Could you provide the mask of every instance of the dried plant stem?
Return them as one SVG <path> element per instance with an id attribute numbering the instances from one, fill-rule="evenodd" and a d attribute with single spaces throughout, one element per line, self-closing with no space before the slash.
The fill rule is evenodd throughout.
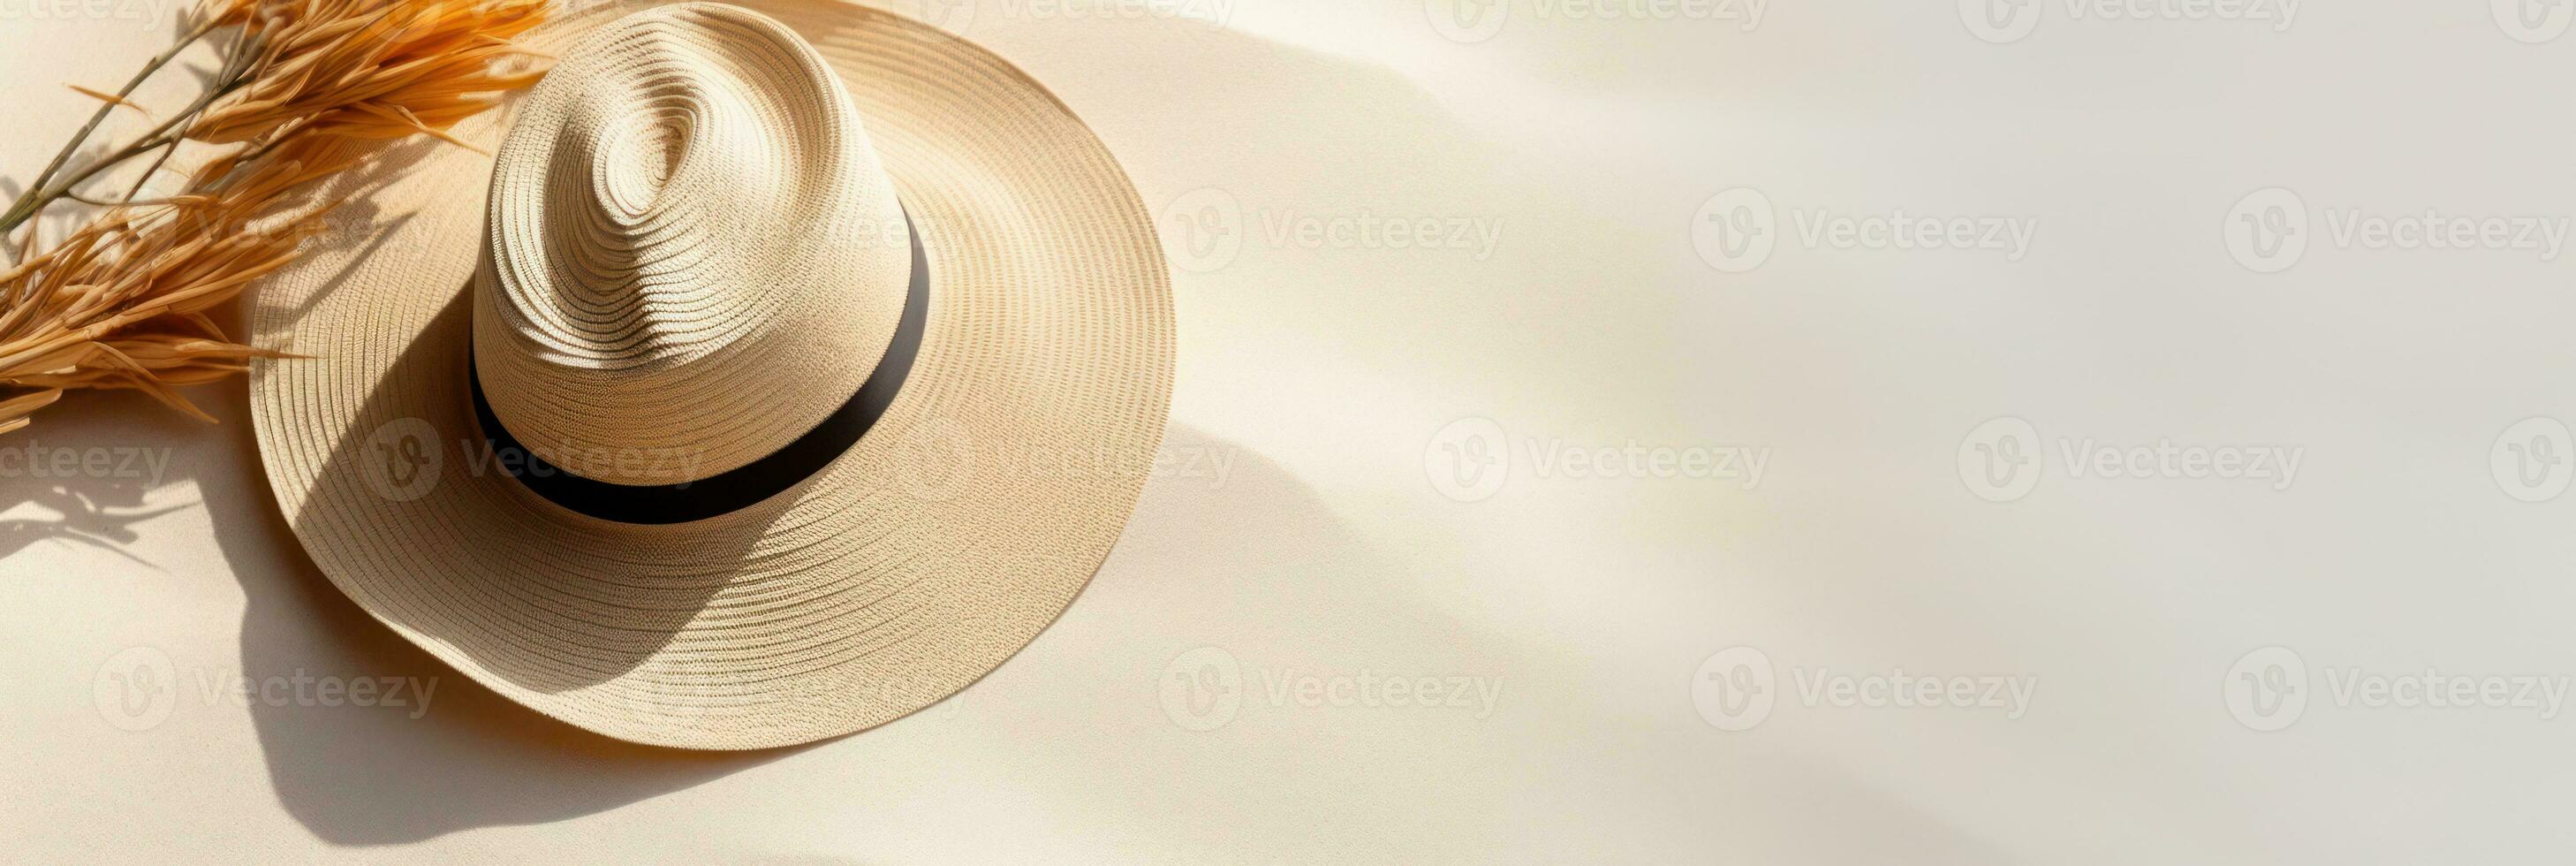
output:
<path id="1" fill-rule="evenodd" d="M 0 434 L 17 429 L 69 389 L 137 388 L 190 415 L 211 420 L 173 389 L 239 374 L 251 358 L 283 356 L 230 340 L 206 313 L 291 260 L 331 203 L 308 201 L 301 190 L 363 161 L 377 143 L 421 133 L 459 143 L 445 128 L 496 103 L 498 93 L 527 85 L 543 73 L 503 62 L 521 52 L 508 41 L 543 20 L 545 0 L 203 0 L 196 23 L 114 94 L 74 87 L 102 104 L 0 217 L 0 235 L 14 262 L 0 273 Z M 74 156 L 118 107 L 154 115 L 129 97 L 188 48 L 226 32 L 221 68 L 189 103 L 124 144 L 74 166 Z M 136 198 L 188 141 L 212 146 L 212 155 L 186 169 L 177 191 L 153 199 Z M 62 200 L 99 209 L 65 237 L 40 244 L 36 219 Z M 103 172 L 149 154 L 143 173 L 117 197 L 82 191 Z"/>
<path id="2" fill-rule="evenodd" d="M 216 86 L 208 89 L 183 110 L 159 123 L 137 140 L 48 185 L 45 178 L 59 168 L 63 160 L 59 154 L 55 162 L 21 198 L 22 202 L 0 217 L 0 233 L 12 230 L 90 178 L 133 157 L 161 148 L 175 148 L 184 137 L 180 132 L 214 102 L 239 90 L 247 83 L 245 70 L 228 69 L 226 77 Z M 105 110 L 116 107 L 112 103 L 102 109 L 66 149 L 66 154 L 90 133 Z M 149 68 L 131 82 L 117 95 L 121 98 L 140 84 L 153 70 Z M 149 177 L 138 179 L 137 188 Z"/>
<path id="3" fill-rule="evenodd" d="M 41 209 L 43 200 L 39 192 L 112 112 L 118 103 L 112 102 L 100 106 L 74 136 L 65 144 L 4 214 L 0 214 L 0 234 L 14 229 Z M 167 49 L 154 57 L 131 79 L 113 94 L 118 101 L 126 100 L 148 79 L 189 47 L 213 31 L 216 22 L 209 20 L 193 28 Z"/>

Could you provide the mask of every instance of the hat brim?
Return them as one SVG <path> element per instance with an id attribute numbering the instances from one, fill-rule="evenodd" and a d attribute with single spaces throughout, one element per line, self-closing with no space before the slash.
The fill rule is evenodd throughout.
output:
<path id="1" fill-rule="evenodd" d="M 491 159 L 456 146 L 412 147 L 343 210 L 367 215 L 368 230 L 319 247 L 260 287 L 251 319 L 255 344 L 309 358 L 253 362 L 250 400 L 263 461 L 282 510 L 320 570 L 363 609 L 469 677 L 535 710 L 616 739 L 682 748 L 752 749 L 801 743 L 873 727 L 939 701 L 989 672 L 1035 638 L 1085 586 L 1116 541 L 1154 459 L 1166 418 L 1174 347 L 1169 276 L 1153 227 L 1130 182 L 1101 142 L 1047 90 L 1007 62 L 957 37 L 897 14 L 838 2 L 746 2 L 809 40 L 842 78 L 919 235 L 933 274 L 929 318 L 911 373 L 878 425 L 826 469 L 771 499 L 715 518 L 664 526 L 615 523 L 574 513 L 529 493 L 483 445 L 468 396 L 471 278 L 479 251 Z M 662 3 L 627 3 L 564 15 L 530 37 L 542 51 L 622 13 Z M 489 146 L 508 124 L 507 107 L 463 123 L 453 134 Z"/>

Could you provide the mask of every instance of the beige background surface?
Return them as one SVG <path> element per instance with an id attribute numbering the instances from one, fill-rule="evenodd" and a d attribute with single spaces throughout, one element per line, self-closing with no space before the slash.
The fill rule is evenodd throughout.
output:
<path id="1" fill-rule="evenodd" d="M 481 691 L 364 619 L 301 556 L 261 485 L 237 384 L 203 391 L 225 423 L 204 428 L 125 397 L 83 397 L 0 447 L 163 465 L 0 479 L 0 853 L 11 857 L 742 859 L 805 862 L 2504 862 L 2552 859 L 2570 843 L 2570 719 L 2549 700 L 2576 670 L 2569 590 L 2576 448 L 2557 419 L 2576 417 L 2567 261 L 2514 243 L 2576 214 L 2567 4 L 2355 2 L 2281 8 L 2171 3 L 1793 3 L 1497 1 L 1475 27 L 1448 3 L 981 0 L 927 10 L 1050 82 L 1121 157 L 1172 235 L 1182 341 L 1167 464 L 1093 587 L 1029 650 L 954 700 L 872 732 L 779 754 L 696 756 L 628 749 L 554 724 Z M 114 85 L 168 36 L 161 0 L 0 0 L 0 73 L 12 88 L 0 165 L 21 183 L 89 108 L 56 81 Z M 1928 248 L 1857 231 L 1905 216 L 2029 231 L 2027 248 Z M 296 679 L 438 678 L 426 707 L 330 705 Z M 1974 677 L 1958 701 L 1868 700 L 1921 675 Z M 2428 212 L 2499 233 L 2437 248 L 2405 240 Z M 1435 220 L 1441 243 L 1392 245 L 1385 219 Z M 1763 457 L 1759 480 L 1712 471 L 1730 453 Z M 2239 476 L 2273 453 L 2298 456 L 2295 475 Z M 1453 681 L 1493 696 L 1447 705 Z"/>

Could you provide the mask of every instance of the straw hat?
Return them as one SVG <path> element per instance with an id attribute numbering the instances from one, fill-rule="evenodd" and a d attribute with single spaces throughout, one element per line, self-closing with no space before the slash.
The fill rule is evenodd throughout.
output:
<path id="1" fill-rule="evenodd" d="M 564 15 L 533 38 L 559 65 L 513 105 L 454 130 L 494 156 L 443 145 L 411 153 L 358 205 L 375 209 L 363 238 L 322 246 L 260 290 L 252 331 L 260 345 L 311 357 L 255 364 L 251 399 L 261 453 L 284 514 L 322 571 L 362 608 L 472 678 L 538 711 L 619 739 L 679 747 L 738 750 L 798 743 L 872 727 L 943 699 L 998 666 L 1058 617 L 1103 561 L 1131 510 L 1164 428 L 1173 344 L 1168 276 L 1154 233 L 1130 183 L 1099 141 L 1037 82 L 971 43 L 894 14 L 826 0 L 729 5 L 628 3 Z"/>

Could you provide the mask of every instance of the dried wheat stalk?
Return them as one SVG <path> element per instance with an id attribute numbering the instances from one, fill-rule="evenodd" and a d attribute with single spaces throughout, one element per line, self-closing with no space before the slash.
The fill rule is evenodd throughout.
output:
<path id="1" fill-rule="evenodd" d="M 12 258 L 0 275 L 0 435 L 27 425 L 33 414 L 74 388 L 136 388 L 200 419 L 213 420 L 173 390 L 241 373 L 249 358 L 271 354 L 231 340 L 206 313 L 291 259 L 331 204 L 301 200 L 313 183 L 357 164 L 385 142 L 419 133 L 446 138 L 449 125 L 496 105 L 500 93 L 528 85 L 543 73 L 508 58 L 528 54 L 508 40 L 542 22 L 545 0 L 204 0 L 183 37 L 115 94 L 74 87 L 102 102 L 100 109 L 0 217 L 0 245 Z M 146 111 L 127 96 L 187 47 L 203 39 L 222 42 L 222 65 L 197 98 L 132 141 L 78 167 L 68 166 L 75 151 L 114 110 Z M 150 200 L 136 198 L 145 181 L 188 142 L 218 147 L 190 170 L 175 194 Z M 64 199 L 96 207 L 85 223 L 58 241 L 39 245 L 37 216 Z M 142 177 L 120 193 L 83 189 L 111 166 L 149 157 Z"/>

